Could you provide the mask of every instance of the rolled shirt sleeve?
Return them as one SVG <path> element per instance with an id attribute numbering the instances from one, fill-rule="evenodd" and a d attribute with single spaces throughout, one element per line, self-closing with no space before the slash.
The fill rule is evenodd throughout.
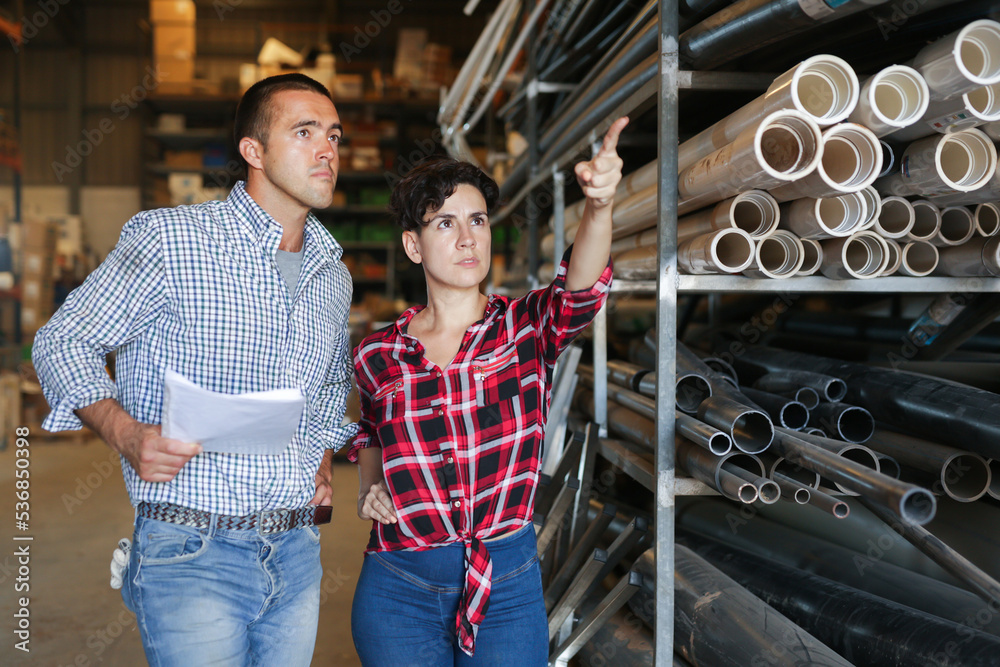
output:
<path id="1" fill-rule="evenodd" d="M 74 291 L 51 319 L 36 334 L 32 352 L 33 361 L 46 399 L 51 409 L 42 426 L 51 431 L 80 429 L 83 425 L 74 411 L 104 399 L 118 399 L 118 390 L 105 369 L 105 357 L 112 350 L 129 343 L 146 330 L 166 301 L 163 261 L 157 224 L 148 214 L 138 214 L 126 224 L 117 245 L 104 262 Z"/>

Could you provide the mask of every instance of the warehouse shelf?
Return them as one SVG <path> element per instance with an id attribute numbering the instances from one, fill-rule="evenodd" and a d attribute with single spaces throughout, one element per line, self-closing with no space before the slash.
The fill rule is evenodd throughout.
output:
<path id="1" fill-rule="evenodd" d="M 491 217 L 494 224 L 512 220 L 538 191 L 552 194 L 556 232 L 555 257 L 560 257 L 563 243 L 561 228 L 565 203 L 563 194 L 564 170 L 588 154 L 588 150 L 615 118 L 627 114 L 637 116 L 657 104 L 659 173 L 658 267 L 655 279 L 627 280 L 616 277 L 610 292 L 616 297 L 635 294 L 655 295 L 657 304 L 657 361 L 655 369 L 659 377 L 673 377 L 676 366 L 677 299 L 680 294 L 871 294 L 1000 293 L 1000 281 L 993 277 L 910 277 L 900 276 L 855 280 L 834 280 L 818 275 L 778 280 L 760 280 L 741 275 L 679 275 L 677 271 L 677 217 L 678 91 L 683 89 L 703 91 L 764 91 L 772 84 L 776 74 L 680 70 L 678 54 L 678 0 L 659 0 L 659 74 L 632 94 L 627 101 L 595 122 L 590 133 L 558 156 L 543 158 L 535 151 L 528 151 L 529 168 L 523 185 L 513 190 L 504 206 Z M 705 494 L 709 488 L 689 478 L 675 478 L 674 419 L 663 419 L 658 422 L 656 451 L 638 455 L 625 444 L 601 437 L 598 453 L 654 494 L 656 509 L 656 618 L 655 665 L 673 665 L 673 545 L 675 496 Z M 601 427 L 601 436 L 606 436 L 607 387 L 606 383 L 607 315 L 603 309 L 593 324 L 595 422 Z M 530 56 L 520 96 L 528 104 L 526 138 L 537 137 L 539 120 L 533 107 L 532 93 L 543 92 Z M 440 119 L 451 153 L 466 156 L 465 135 L 471 128 L 464 117 Z M 673 382 L 657 386 L 657 405 L 674 405 Z M 444 130 L 462 128 L 454 139 Z M 518 99 L 512 99 L 504 108 L 509 109 Z"/>

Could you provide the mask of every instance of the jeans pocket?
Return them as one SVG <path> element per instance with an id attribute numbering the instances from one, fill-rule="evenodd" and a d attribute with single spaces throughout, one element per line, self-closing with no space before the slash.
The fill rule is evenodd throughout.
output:
<path id="1" fill-rule="evenodd" d="M 143 531 L 138 546 L 141 566 L 151 566 L 173 564 L 190 561 L 204 553 L 208 548 L 210 540 L 198 529 L 157 522 L 156 525 L 150 526 L 148 531 Z"/>
<path id="2" fill-rule="evenodd" d="M 305 526 L 304 529 L 311 542 L 317 544 L 320 542 L 320 532 L 318 526 Z"/>

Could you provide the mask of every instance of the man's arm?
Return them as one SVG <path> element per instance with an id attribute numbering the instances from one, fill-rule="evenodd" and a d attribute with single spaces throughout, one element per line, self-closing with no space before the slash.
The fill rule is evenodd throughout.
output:
<path id="1" fill-rule="evenodd" d="M 167 482 L 173 479 L 182 467 L 202 450 L 200 445 L 162 437 L 160 426 L 141 423 L 131 417 L 114 399 L 104 399 L 85 407 L 79 408 L 75 412 L 82 422 L 97 433 L 113 450 L 123 455 L 142 480 L 149 482 Z"/>
<path id="2" fill-rule="evenodd" d="M 622 176 L 622 161 L 616 150 L 619 135 L 629 121 L 627 116 L 616 120 L 608 130 L 600 150 L 590 161 L 580 162 L 575 167 L 576 176 L 586 198 L 585 206 L 574 242 L 572 255 L 567 270 L 565 285 L 566 291 L 576 291 L 590 288 L 597 282 L 607 265 L 610 254 L 612 231 L 612 211 L 614 195 Z"/>

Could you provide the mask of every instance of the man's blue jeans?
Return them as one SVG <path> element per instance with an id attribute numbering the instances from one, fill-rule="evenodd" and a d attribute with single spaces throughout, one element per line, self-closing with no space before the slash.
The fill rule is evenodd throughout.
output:
<path id="1" fill-rule="evenodd" d="M 254 665 L 291 667 L 310 665 L 317 632 L 321 574 L 319 535 L 316 526 L 263 535 L 256 530 L 197 529 L 137 516 L 130 562 L 121 593 L 126 605 L 136 613 L 146 657 L 151 667 L 234 666 Z"/>
<path id="2" fill-rule="evenodd" d="M 456 640 L 455 619 L 464 582 L 464 545 L 459 543 L 422 551 L 375 552 L 366 555 L 353 603 L 352 632 L 356 649 L 365 667 L 426 667 L 461 666 L 534 667 L 547 665 L 548 631 L 534 529 L 529 525 L 512 535 L 485 543 L 493 560 L 492 588 L 489 606 L 477 636 L 475 656 L 471 658 L 462 652 Z"/>

